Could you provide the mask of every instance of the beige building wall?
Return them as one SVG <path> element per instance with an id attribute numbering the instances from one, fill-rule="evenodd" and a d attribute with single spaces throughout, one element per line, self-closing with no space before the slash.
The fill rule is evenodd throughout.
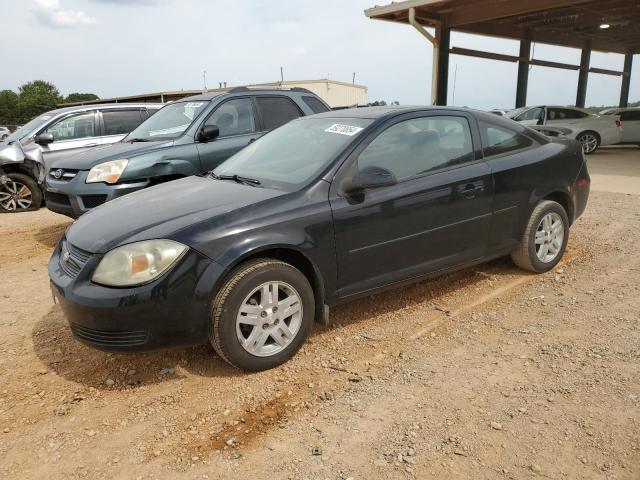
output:
<path id="1" fill-rule="evenodd" d="M 325 79 L 319 80 L 308 80 L 277 82 L 253 85 L 251 86 L 295 88 L 305 88 L 316 94 L 324 100 L 331 108 L 357 106 L 365 106 L 368 102 L 368 87 L 361 85 Z"/>

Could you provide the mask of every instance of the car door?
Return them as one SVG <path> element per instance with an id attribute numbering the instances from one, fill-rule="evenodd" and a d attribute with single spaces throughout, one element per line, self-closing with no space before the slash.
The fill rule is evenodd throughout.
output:
<path id="1" fill-rule="evenodd" d="M 210 141 L 197 143 L 202 171 L 212 170 L 225 160 L 256 139 L 261 135 L 257 126 L 255 110 L 251 96 L 245 97 L 238 97 L 227 100 L 216 107 L 204 122 L 202 126 L 217 126 L 220 133 L 218 137 Z"/>
<path id="2" fill-rule="evenodd" d="M 54 141 L 48 145 L 42 146 L 43 158 L 46 164 L 59 158 L 75 154 L 89 147 L 100 145 L 101 140 L 99 132 L 98 117 L 96 111 L 90 111 L 68 115 L 55 121 L 40 133 L 52 133 Z"/>
<path id="3" fill-rule="evenodd" d="M 622 126 L 622 142 L 629 143 L 636 143 L 640 144 L 640 110 L 628 110 L 620 113 L 620 118 Z"/>
<path id="4" fill-rule="evenodd" d="M 544 123 L 544 107 L 534 107 L 529 109 L 528 109 L 513 118 L 516 121 L 525 125 L 539 125 Z"/>
<path id="5" fill-rule="evenodd" d="M 122 109 L 103 109 L 100 113 L 102 128 L 101 144 L 115 143 L 121 140 L 143 122 L 147 117 L 143 112 L 141 108 L 124 108 Z"/>
<path id="6" fill-rule="evenodd" d="M 333 213 L 338 270 L 339 296 L 346 297 L 381 286 L 482 258 L 485 252 L 492 212 L 492 178 L 488 167 L 473 147 L 480 144 L 474 117 L 461 113 L 451 114 L 422 112 L 403 116 L 382 127 L 371 137 L 358 147 L 345 164 L 332 184 L 330 202 Z M 398 184 L 367 190 L 357 195 L 344 194 L 340 186 L 358 171 L 371 166 L 386 168 L 396 176 Z"/>

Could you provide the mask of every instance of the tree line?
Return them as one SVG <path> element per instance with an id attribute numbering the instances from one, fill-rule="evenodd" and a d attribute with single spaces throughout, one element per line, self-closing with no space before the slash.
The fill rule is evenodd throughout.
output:
<path id="1" fill-rule="evenodd" d="M 35 80 L 24 84 L 19 87 L 17 93 L 10 89 L 0 90 L 0 125 L 5 126 L 21 125 L 27 122 L 33 118 L 47 111 L 54 109 L 61 103 L 85 101 L 99 99 L 97 95 L 90 93 L 72 93 L 64 97 L 52 83 L 41 80 Z"/>

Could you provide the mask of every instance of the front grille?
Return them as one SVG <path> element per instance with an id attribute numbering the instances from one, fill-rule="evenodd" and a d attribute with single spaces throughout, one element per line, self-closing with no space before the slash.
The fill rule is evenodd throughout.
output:
<path id="1" fill-rule="evenodd" d="M 59 181 L 69 181 L 73 179 L 77 175 L 79 171 L 78 169 L 51 169 L 49 172 L 49 178 Z"/>
<path id="2" fill-rule="evenodd" d="M 86 264 L 91 257 L 91 253 L 82 250 L 75 247 L 65 240 L 63 240 L 59 260 L 59 265 L 63 272 L 71 278 L 75 278 Z M 66 254 L 66 253 L 68 253 L 68 259 Z"/>
<path id="3" fill-rule="evenodd" d="M 131 347 L 143 345 L 147 342 L 148 334 L 146 330 L 135 330 L 107 331 L 95 329 L 80 325 L 76 323 L 71 323 L 71 327 L 72 333 L 81 339 L 96 346 L 109 347 Z"/>
<path id="4" fill-rule="evenodd" d="M 94 208 L 105 203 L 107 199 L 107 195 L 92 194 L 94 195 L 85 195 L 81 196 L 83 204 L 85 208 Z"/>
<path id="5" fill-rule="evenodd" d="M 68 196 L 64 194 L 56 193 L 47 191 L 45 195 L 45 199 L 47 203 L 62 205 L 67 207 L 71 207 L 70 201 Z"/>

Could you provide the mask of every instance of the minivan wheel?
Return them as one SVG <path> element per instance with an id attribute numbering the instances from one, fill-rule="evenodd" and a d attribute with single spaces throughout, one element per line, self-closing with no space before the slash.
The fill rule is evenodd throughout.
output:
<path id="1" fill-rule="evenodd" d="M 7 182 L 0 185 L 0 210 L 6 212 L 20 212 L 38 209 L 42 203 L 42 193 L 37 183 L 32 178 L 27 175 L 18 173 L 9 173 Z"/>
<path id="2" fill-rule="evenodd" d="M 536 206 L 531 215 L 521 241 L 520 247 L 511 256 L 516 265 L 524 269 L 539 273 L 545 272 L 551 269 L 559 262 L 563 255 L 567 245 L 569 230 L 569 222 L 567 214 L 563 207 L 558 203 L 553 201 L 542 201 Z"/>
<path id="3" fill-rule="evenodd" d="M 266 370 L 282 364 L 295 354 L 309 335 L 314 319 L 314 296 L 312 288 L 304 274 L 288 263 L 271 259 L 258 259 L 239 266 L 230 275 L 214 299 L 211 319 L 210 342 L 217 353 L 226 361 L 237 368 L 253 371 Z"/>

